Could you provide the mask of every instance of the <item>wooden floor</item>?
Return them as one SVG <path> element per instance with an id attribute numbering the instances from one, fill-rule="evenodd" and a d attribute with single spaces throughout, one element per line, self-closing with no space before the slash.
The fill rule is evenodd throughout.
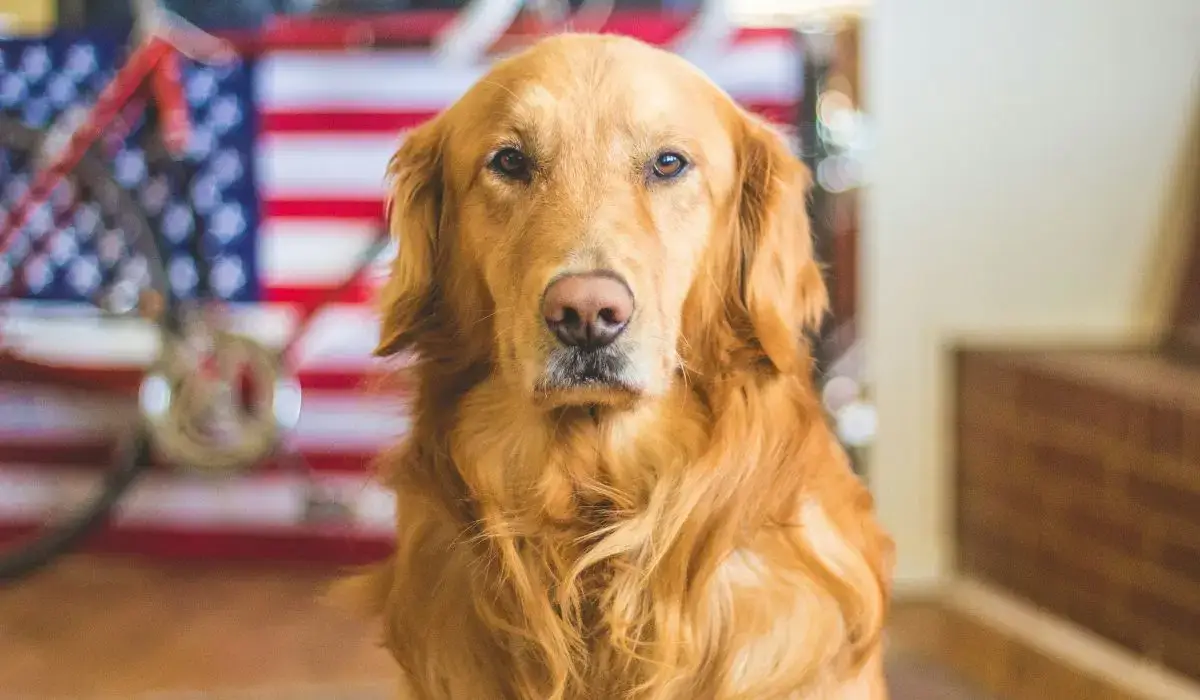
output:
<path id="1" fill-rule="evenodd" d="M 323 587 L 332 577 L 329 572 L 165 567 L 77 557 L 19 586 L 0 590 L 0 698 L 139 698 L 161 700 L 203 698 L 374 700 L 387 698 L 393 670 L 389 657 L 373 644 L 371 631 L 317 601 Z M 890 673 L 897 700 L 974 700 L 978 697 L 939 667 L 905 659 L 902 651 L 891 660 Z"/>
<path id="2" fill-rule="evenodd" d="M 370 631 L 316 601 L 330 575 L 309 571 L 181 568 L 112 563 L 75 558 L 13 589 L 0 589 L 0 697 L 27 695 L 34 697 L 129 697 L 152 691 L 293 689 L 315 684 L 346 685 L 385 681 L 391 669 L 390 658 L 373 644 Z"/>

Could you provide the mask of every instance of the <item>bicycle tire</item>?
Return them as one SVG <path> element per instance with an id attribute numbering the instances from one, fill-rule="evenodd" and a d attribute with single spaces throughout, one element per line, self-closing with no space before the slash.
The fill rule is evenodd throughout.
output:
<path id="1" fill-rule="evenodd" d="M 149 465 L 148 450 L 149 439 L 137 413 L 119 433 L 109 463 L 95 472 L 99 487 L 49 524 L 40 522 L 25 525 L 26 532 L 7 538 L 0 536 L 0 582 L 9 582 L 25 577 L 73 549 L 98 528 Z M 95 225 L 103 227 L 103 236 L 121 236 L 120 252 L 100 271 L 102 283 L 111 272 L 113 284 L 128 281 L 123 270 L 142 259 L 144 266 L 135 300 L 140 302 L 146 290 L 155 293 L 163 302 L 155 313 L 147 314 L 152 325 L 161 329 L 165 313 L 170 313 L 168 281 L 157 240 L 145 215 L 132 193 L 119 184 L 98 152 L 89 152 L 64 178 L 70 198 L 64 210 L 72 215 L 72 226 L 79 225 L 78 212 L 87 205 L 100 215 Z M 0 114 L 0 170 L 0 208 L 11 205 L 6 187 L 20 178 L 13 165 L 26 164 L 31 175 L 46 134 Z M 54 364 L 44 364 L 18 356 L 18 362 L 37 368 L 38 372 L 23 372 L 17 364 L 23 387 L 36 391 L 67 387 L 77 391 L 90 389 L 105 394 L 113 390 L 58 382 Z M 15 271 L 0 291 L 0 315 L 8 316 L 18 283 L 15 273 L 26 260 L 10 247 L 3 255 L 7 270 Z M 101 318 L 134 314 L 139 310 L 137 304 L 123 311 L 111 308 L 111 293 L 98 287 L 98 294 L 90 299 L 99 309 Z M 61 235 L 56 212 L 52 228 L 39 235 Z M 0 351 L 7 343 L 7 331 L 0 339 Z"/>
<path id="2" fill-rule="evenodd" d="M 145 431 L 139 428 L 119 445 L 113 463 L 114 467 L 105 473 L 103 484 L 96 497 L 66 520 L 54 527 L 38 533 L 36 537 L 24 541 L 22 545 L 9 551 L 0 550 L 0 584 L 9 583 L 26 577 L 46 566 L 62 555 L 72 551 L 101 525 L 124 495 L 146 469 L 150 462 L 148 452 L 149 441 Z"/>

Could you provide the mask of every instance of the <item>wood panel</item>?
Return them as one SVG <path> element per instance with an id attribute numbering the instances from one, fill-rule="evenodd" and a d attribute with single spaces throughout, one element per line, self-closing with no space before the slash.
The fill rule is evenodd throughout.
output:
<path id="1" fill-rule="evenodd" d="M 1200 512 L 1200 373 L 1151 353 L 1004 353 L 966 352 L 959 357 L 957 424 L 957 523 L 959 563 L 965 572 L 991 581 L 1055 613 L 1193 678 L 1200 679 Z"/>

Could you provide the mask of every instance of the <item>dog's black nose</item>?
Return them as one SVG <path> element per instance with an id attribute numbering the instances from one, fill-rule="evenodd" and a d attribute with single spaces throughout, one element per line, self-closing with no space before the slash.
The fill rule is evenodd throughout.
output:
<path id="1" fill-rule="evenodd" d="M 611 344 L 625 328 L 634 310 L 634 301 L 631 291 L 619 278 L 603 273 L 587 273 L 562 276 L 547 287 L 543 300 L 543 313 L 546 324 L 564 345 L 590 350 Z"/>

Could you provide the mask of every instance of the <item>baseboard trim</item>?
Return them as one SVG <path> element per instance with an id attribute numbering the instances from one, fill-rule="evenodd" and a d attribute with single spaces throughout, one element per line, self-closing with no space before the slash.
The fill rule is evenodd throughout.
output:
<path id="1" fill-rule="evenodd" d="M 945 580 L 939 577 L 920 576 L 920 577 L 896 578 L 893 583 L 891 592 L 892 598 L 897 604 L 934 601 L 944 595 L 948 585 Z"/>
<path id="2" fill-rule="evenodd" d="M 945 586 L 943 604 L 988 626 L 1007 636 L 1116 689 L 1128 696 L 1140 700 L 1200 700 L 1200 684 L 1171 670 L 1143 659 L 1129 651 L 1079 626 L 1045 612 L 993 586 L 971 579 L 962 579 Z"/>

